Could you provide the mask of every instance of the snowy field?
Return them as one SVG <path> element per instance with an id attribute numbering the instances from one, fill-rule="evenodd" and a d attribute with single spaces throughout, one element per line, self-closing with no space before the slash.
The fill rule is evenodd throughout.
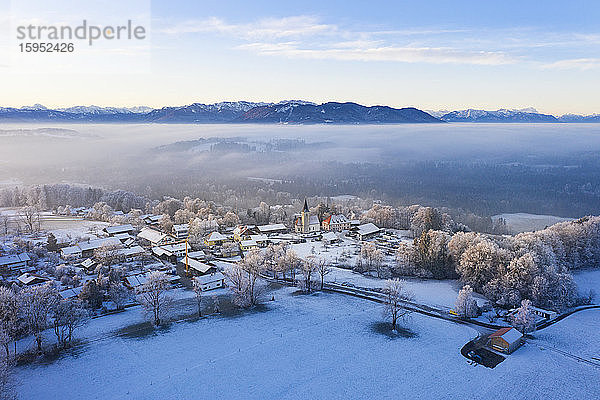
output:
<path id="1" fill-rule="evenodd" d="M 462 286 L 458 280 L 427 280 L 411 278 L 405 278 L 405 288 L 414 295 L 414 300 L 419 303 L 428 305 L 439 308 L 453 308 L 459 291 Z M 342 283 L 349 283 L 355 286 L 367 288 L 383 288 L 385 285 L 385 280 L 367 276 L 346 269 L 336 268 L 332 268 L 330 273 L 324 279 L 329 282 Z M 475 293 L 474 295 L 480 306 L 487 301 L 484 297 Z"/>
<path id="2" fill-rule="evenodd" d="M 391 339 L 372 328 L 381 321 L 381 306 L 367 301 L 335 294 L 304 296 L 291 295 L 291 289 L 283 288 L 274 293 L 276 301 L 267 303 L 268 311 L 248 313 L 234 318 L 214 317 L 193 322 L 182 322 L 150 335 L 130 338 L 110 335 L 128 319 L 140 320 L 139 310 L 134 308 L 117 315 L 94 320 L 81 332 L 94 339 L 74 352 L 48 364 L 20 367 L 17 372 L 21 399 L 185 399 L 200 398 L 223 399 L 323 399 L 352 398 L 395 399 L 404 397 L 413 399 L 456 398 L 591 399 L 600 397 L 599 370 L 589 365 L 582 364 L 555 352 L 539 349 L 551 343 L 575 350 L 580 336 L 564 331 L 561 323 L 549 328 L 557 332 L 525 345 L 493 370 L 469 365 L 460 353 L 460 347 L 477 333 L 471 328 L 414 314 L 407 324 L 411 335 Z M 581 316 L 589 322 L 585 345 L 599 342 L 599 315 Z M 566 319 L 568 328 L 578 323 L 579 314 Z"/>
<path id="3" fill-rule="evenodd" d="M 592 290 L 596 293 L 596 297 L 594 300 L 595 303 L 600 304 L 600 269 L 592 270 L 576 272 L 572 273 L 574 279 L 578 287 L 580 294 L 586 295 Z"/>
<path id="4" fill-rule="evenodd" d="M 491 216 L 494 221 L 500 218 L 505 219 L 509 232 L 514 234 L 524 232 L 541 230 L 548 226 L 561 222 L 574 220 L 571 218 L 566 218 L 549 215 L 542 215 L 523 213 L 508 213 Z"/>

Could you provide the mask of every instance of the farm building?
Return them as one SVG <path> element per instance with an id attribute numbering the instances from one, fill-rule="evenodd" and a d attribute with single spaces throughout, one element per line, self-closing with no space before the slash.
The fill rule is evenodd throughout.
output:
<path id="1" fill-rule="evenodd" d="M 115 236 L 119 234 L 133 234 L 134 230 L 134 227 L 130 224 L 124 224 L 126 225 L 112 226 L 107 227 L 103 230 L 111 236 Z"/>
<path id="2" fill-rule="evenodd" d="M 209 274 L 203 275 L 196 278 L 196 280 L 200 282 L 203 291 L 206 291 L 223 287 L 225 286 L 225 276 L 220 272 L 215 272 Z"/>
<path id="3" fill-rule="evenodd" d="M 368 224 L 359 225 L 356 229 L 356 234 L 358 239 L 362 241 L 376 236 L 380 233 L 381 230 L 375 224 L 371 223 L 366 223 Z"/>
<path id="4" fill-rule="evenodd" d="M 61 249 L 61 255 L 63 258 L 80 257 L 89 257 L 93 256 L 95 250 L 105 246 L 120 246 L 122 242 L 118 239 L 113 237 L 101 239 L 96 239 L 78 243 L 73 246 L 66 247 Z"/>
<path id="5" fill-rule="evenodd" d="M 488 344 L 492 349 L 506 353 L 511 353 L 517 349 L 521 344 L 523 335 L 513 327 L 506 327 L 500 329 L 489 336 L 488 340 Z"/>
<path id="6" fill-rule="evenodd" d="M 233 237 L 235 241 L 249 240 L 250 239 L 250 235 L 255 235 L 260 233 L 259 229 L 255 226 L 251 225 L 240 225 L 235 228 L 233 232 Z"/>
<path id="7" fill-rule="evenodd" d="M 284 224 L 278 223 L 280 224 L 274 224 L 264 225 L 258 226 L 256 227 L 261 234 L 268 234 L 283 233 L 287 232 L 287 228 Z"/>
<path id="8" fill-rule="evenodd" d="M 22 284 L 28 286 L 30 286 L 42 284 L 49 281 L 50 279 L 48 278 L 33 274 L 27 273 L 25 273 L 21 275 L 16 279 Z"/>
<path id="9" fill-rule="evenodd" d="M 329 245 L 333 243 L 340 242 L 340 239 L 335 232 L 328 232 L 322 235 L 322 239 L 323 243 Z"/>
<path id="10" fill-rule="evenodd" d="M 190 272 L 195 275 L 205 275 L 216 271 L 216 267 L 207 263 L 202 262 L 188 257 L 187 260 L 184 258 L 181 263 L 186 267 L 186 261 Z"/>
<path id="11" fill-rule="evenodd" d="M 241 241 L 240 242 L 240 249 L 243 251 L 247 251 L 252 249 L 256 249 L 258 248 L 258 244 L 256 241 L 252 240 L 243 240 Z"/>

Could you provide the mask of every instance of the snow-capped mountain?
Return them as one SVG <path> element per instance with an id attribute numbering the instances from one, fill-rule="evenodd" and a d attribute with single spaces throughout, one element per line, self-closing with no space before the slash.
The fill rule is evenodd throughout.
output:
<path id="1" fill-rule="evenodd" d="M 440 116 L 440 119 L 447 122 L 560 122 L 555 116 L 551 115 L 538 113 L 534 108 L 526 108 L 524 109 L 500 109 L 495 111 L 491 111 L 472 109 L 453 111 Z"/>
<path id="2" fill-rule="evenodd" d="M 118 114 L 120 113 L 125 114 L 129 113 L 140 114 L 147 113 L 154 109 L 150 107 L 145 106 L 127 107 L 103 107 L 92 105 L 88 106 L 76 106 L 65 108 L 61 108 L 57 109 L 57 110 L 69 113 L 80 114 Z"/>

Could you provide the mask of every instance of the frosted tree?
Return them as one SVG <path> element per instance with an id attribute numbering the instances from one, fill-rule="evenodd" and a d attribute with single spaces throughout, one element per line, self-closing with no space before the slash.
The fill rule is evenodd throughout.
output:
<path id="1" fill-rule="evenodd" d="M 142 306 L 152 317 L 152 321 L 155 326 L 159 326 L 169 311 L 172 304 L 172 298 L 168 294 L 169 282 L 168 278 L 164 272 L 154 271 L 149 274 L 145 283 L 138 288 L 137 296 L 138 300 Z"/>
<path id="2" fill-rule="evenodd" d="M 455 305 L 455 310 L 461 318 L 469 318 L 476 317 L 478 312 L 478 308 L 476 300 L 473 297 L 473 289 L 469 285 L 465 285 L 459 292 Z"/>
<path id="3" fill-rule="evenodd" d="M 264 259 L 259 249 L 253 249 L 248 252 L 242 261 L 231 265 L 224 271 L 230 282 L 229 288 L 232 292 L 233 298 L 233 302 L 239 307 L 251 307 L 258 303 L 264 289 L 259 281 L 260 275 L 264 267 Z"/>
<path id="4" fill-rule="evenodd" d="M 15 346 L 15 354 L 16 352 L 16 341 L 19 330 L 19 297 L 12 289 L 5 287 L 0 287 L 0 330 L 9 338 L 8 342 L 3 340 L 3 345 L 8 359 L 9 355 L 9 346 L 10 342 L 13 342 Z"/>
<path id="5" fill-rule="evenodd" d="M 25 287 L 20 294 L 20 307 L 29 332 L 35 337 L 38 352 L 42 352 L 43 332 L 49 325 L 49 318 L 52 310 L 58 299 L 58 295 L 55 289 L 48 284 L 41 286 Z"/>
<path id="6" fill-rule="evenodd" d="M 531 308 L 532 306 L 530 300 L 523 300 L 521 305 L 511 319 L 511 324 L 519 331 L 524 334 L 535 331 L 536 329 L 536 317 Z"/>
<path id="7" fill-rule="evenodd" d="M 302 279 L 298 281 L 298 286 L 302 291 L 306 293 L 310 293 L 314 285 L 313 280 L 313 276 L 317 273 L 318 265 L 318 259 L 313 256 L 309 256 L 301 262 L 300 266 L 300 270 L 302 274 Z"/>
<path id="8" fill-rule="evenodd" d="M 79 302 L 70 300 L 62 300 L 55 303 L 52 310 L 52 324 L 59 347 L 66 348 L 72 339 L 75 329 L 83 325 L 88 320 L 88 313 Z"/>
<path id="9" fill-rule="evenodd" d="M 15 400 L 18 398 L 17 396 L 15 383 L 13 379 L 12 371 L 9 363 L 4 360 L 0 360 L 0 400 Z"/>
<path id="10" fill-rule="evenodd" d="M 393 331 L 397 331 L 397 323 L 399 319 L 403 319 L 409 315 L 411 311 L 406 308 L 406 302 L 411 301 L 413 297 L 412 294 L 405 289 L 405 282 L 398 279 L 391 279 L 386 281 L 384 289 L 385 296 L 384 305 L 384 316 L 390 319 Z"/>
<path id="11" fill-rule="evenodd" d="M 125 306 L 131 299 L 132 294 L 129 289 L 122 284 L 123 283 L 117 282 L 119 283 L 112 283 L 109 288 L 108 294 L 110 299 L 115 305 L 117 310 L 122 310 Z"/>
<path id="12" fill-rule="evenodd" d="M 39 231 L 41 222 L 39 210 L 33 206 L 26 206 L 21 209 L 19 213 L 19 218 L 22 223 L 25 227 L 28 232 L 32 232 Z"/>
<path id="13" fill-rule="evenodd" d="M 373 243 L 366 242 L 362 245 L 361 250 L 359 257 L 357 261 L 357 266 L 358 270 L 362 272 L 366 272 L 370 271 L 374 269 L 379 277 L 381 277 L 383 266 L 383 259 L 384 257 L 382 251 L 377 248 Z"/>

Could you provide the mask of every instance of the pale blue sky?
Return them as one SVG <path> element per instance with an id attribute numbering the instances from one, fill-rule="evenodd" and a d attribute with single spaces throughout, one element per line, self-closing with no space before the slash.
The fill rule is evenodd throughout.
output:
<path id="1" fill-rule="evenodd" d="M 414 106 L 422 109 L 511 108 L 533 107 L 548 113 L 600 113 L 599 91 L 600 87 L 600 2 L 590 1 L 323 1 L 180 1 L 146 1 L 151 20 L 149 58 L 138 71 L 129 65 L 120 69 L 120 60 L 108 52 L 101 62 L 115 68 L 112 73 L 84 72 L 89 69 L 77 66 L 76 72 L 51 69 L 33 74 L 0 67 L 0 106 L 40 103 L 52 106 L 66 106 L 75 104 L 160 106 L 229 100 L 277 101 L 285 99 L 303 99 L 315 101 L 354 101 L 369 105 Z M 131 11 L 115 16 L 113 11 L 105 20 L 136 18 Z M 0 0 L 6 15 L 11 8 L 7 0 Z M 129 58 L 139 61 L 141 56 L 132 51 Z M 79 12 L 81 19 L 87 16 L 83 8 Z M 64 0 L 63 4 L 81 4 Z M 13 45 L 4 40 L 6 49 Z"/>

